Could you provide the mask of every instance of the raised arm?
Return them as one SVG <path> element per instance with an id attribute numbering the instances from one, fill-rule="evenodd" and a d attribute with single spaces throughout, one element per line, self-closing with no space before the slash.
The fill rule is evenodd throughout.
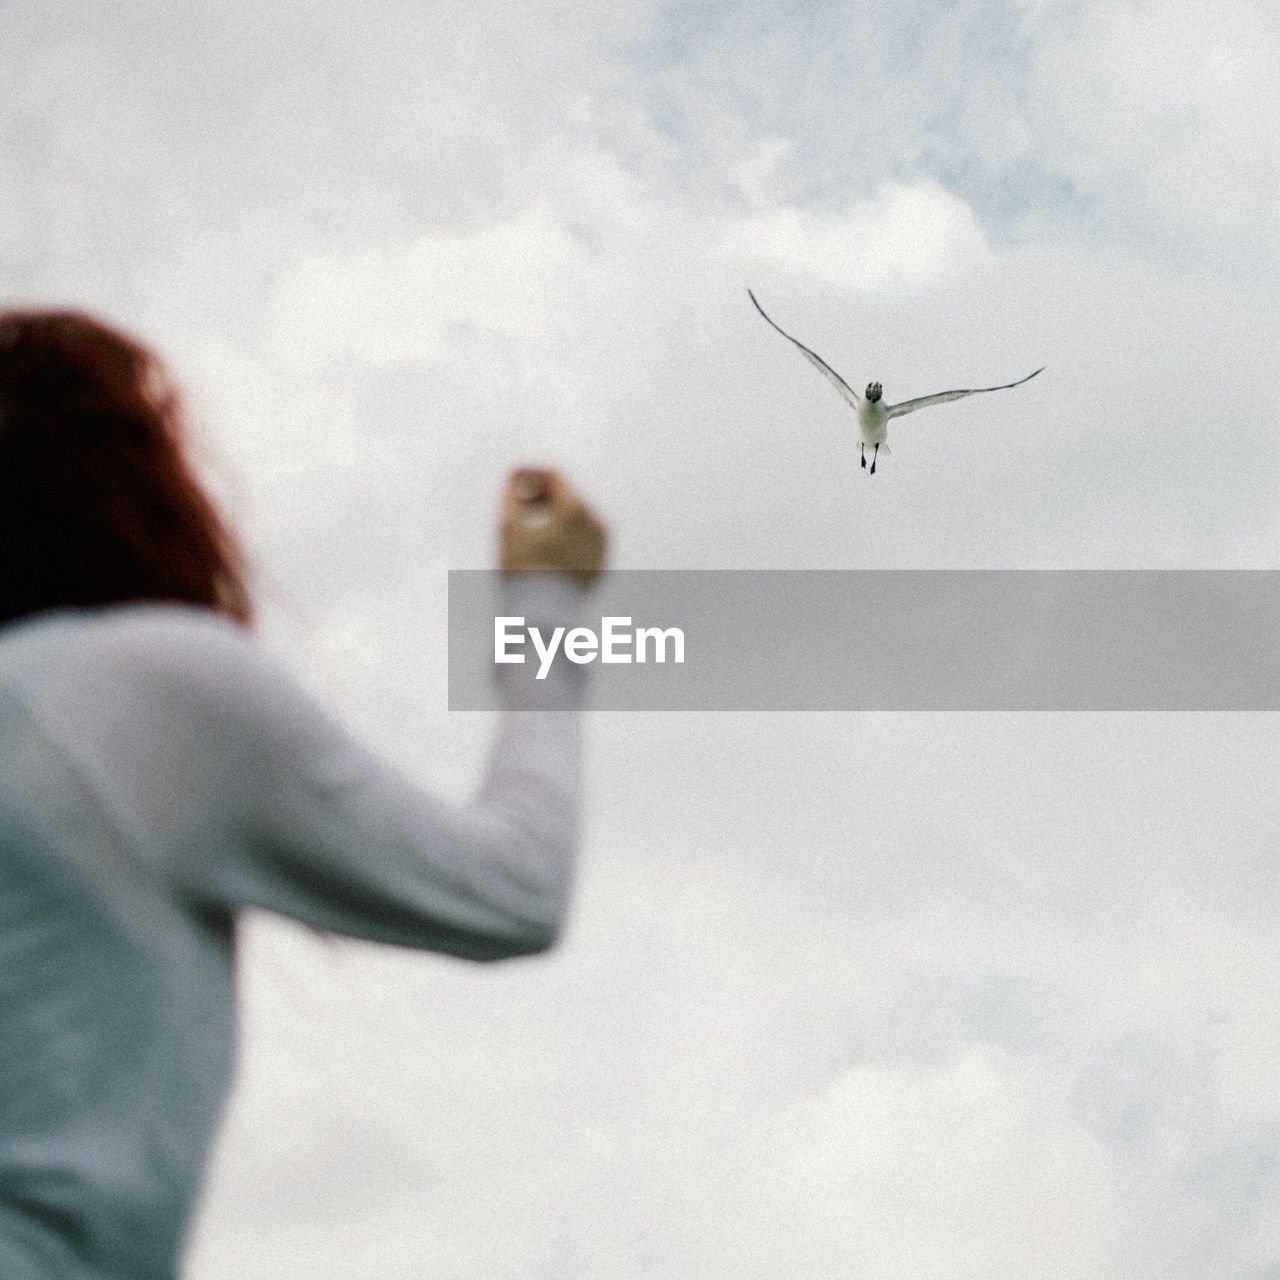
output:
<path id="1" fill-rule="evenodd" d="M 581 669 L 557 663 L 546 680 L 535 681 L 532 666 L 499 668 L 504 704 L 483 781 L 469 804 L 450 804 L 366 748 L 239 627 L 199 609 L 146 608 L 115 628 L 84 664 L 83 683 L 95 689 L 88 699 L 66 682 L 67 713 L 82 719 L 74 738 L 84 746 L 86 774 L 137 834 L 137 845 L 183 898 L 213 913 L 260 907 L 326 930 L 477 959 L 493 959 L 543 950 L 556 939 L 567 909 L 579 834 Z M 603 557 L 603 530 L 562 481 L 551 473 L 518 476 L 504 515 L 502 609 L 543 627 L 574 622 L 582 609 L 581 583 L 594 576 Z"/>
<path id="2" fill-rule="evenodd" d="M 555 664 L 547 680 L 534 682 L 531 667 L 502 668 L 499 676 L 509 709 L 500 715 L 483 780 L 470 803 L 449 803 L 368 748 L 236 626 L 170 608 L 142 613 L 95 655 L 96 674 L 111 690 L 87 701 L 75 734 L 89 782 L 137 835 L 133 842 L 180 897 L 217 914 L 251 907 L 276 912 L 324 930 L 478 959 L 526 954 L 550 946 L 562 926 L 568 902 L 579 833 L 581 672 L 570 664 Z M 572 622 L 579 608 L 577 589 L 556 574 L 522 575 L 507 585 L 501 606 L 540 623 Z"/>

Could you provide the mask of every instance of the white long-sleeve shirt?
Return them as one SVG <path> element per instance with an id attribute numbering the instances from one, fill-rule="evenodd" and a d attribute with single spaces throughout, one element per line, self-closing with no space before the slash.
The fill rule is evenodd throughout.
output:
<path id="1" fill-rule="evenodd" d="M 501 669 L 507 701 L 483 784 L 470 807 L 444 804 L 365 749 L 263 652 L 242 628 L 204 609 L 156 604 L 46 613 L 0 629 L 0 1276 L 5 1280 L 172 1280 L 232 1074 L 235 1018 L 232 978 L 236 913 L 258 907 L 339 933 L 484 960 L 536 952 L 552 944 L 564 919 L 578 834 L 580 677 L 564 664 L 536 686 L 521 667 Z M 542 573 L 515 580 L 506 612 L 564 622 L 575 589 Z"/>

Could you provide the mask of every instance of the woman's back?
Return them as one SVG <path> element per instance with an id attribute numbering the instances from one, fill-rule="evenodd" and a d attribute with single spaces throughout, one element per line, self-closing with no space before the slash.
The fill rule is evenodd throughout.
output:
<path id="1" fill-rule="evenodd" d="M 151 779 L 128 776 L 140 753 L 103 758 L 101 746 L 129 729 L 112 710 L 124 695 L 164 733 L 163 699 L 139 686 L 130 647 L 155 641 L 157 626 L 197 640 L 203 628 L 229 625 L 187 609 L 161 607 L 47 615 L 0 633 L 0 1005 L 5 1023 L 0 1045 L 0 1273 L 8 1280 L 61 1273 L 171 1278 L 232 1070 L 231 916 L 195 910 L 160 871 L 135 807 Z M 22 1267 L 3 1252 L 15 1229 L 37 1254 Z M 65 1255 L 56 1272 L 44 1255 Z"/>

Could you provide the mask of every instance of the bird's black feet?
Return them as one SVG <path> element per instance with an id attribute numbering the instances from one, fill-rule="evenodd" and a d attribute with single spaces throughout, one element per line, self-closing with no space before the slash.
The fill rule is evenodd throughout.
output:
<path id="1" fill-rule="evenodd" d="M 874 476 L 876 469 L 875 461 L 874 458 L 869 470 L 869 474 Z"/>
<path id="2" fill-rule="evenodd" d="M 861 453 L 860 462 L 861 467 L 865 469 L 867 467 L 867 463 L 865 457 L 865 453 Z"/>
<path id="3" fill-rule="evenodd" d="M 872 461 L 869 472 L 870 475 L 874 475 L 876 468 L 876 461 L 878 457 L 878 444 L 877 444 L 874 452 Z"/>

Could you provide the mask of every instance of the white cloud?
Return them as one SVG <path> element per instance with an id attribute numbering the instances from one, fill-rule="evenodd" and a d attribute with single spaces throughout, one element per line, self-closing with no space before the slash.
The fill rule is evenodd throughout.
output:
<path id="1" fill-rule="evenodd" d="M 976 891 L 949 913 L 930 915 L 930 901 L 992 876 L 965 847 L 935 851 L 957 865 L 953 882 L 927 890 L 931 868 L 921 867 L 915 903 L 902 901 L 892 878 L 860 875 L 865 901 L 838 887 L 829 864 L 810 855 L 791 870 L 799 895 L 789 901 L 775 876 L 744 881 L 731 864 L 752 851 L 729 832 L 719 869 L 706 860 L 649 869 L 634 855 L 649 839 L 600 830 L 567 948 L 549 959 L 489 971 L 344 944 L 320 949 L 304 935 L 259 921 L 248 984 L 247 1071 L 228 1129 L 192 1275 L 341 1277 L 355 1269 L 398 1277 L 429 1256 L 447 1276 L 668 1275 L 872 1274 L 892 1279 L 967 1276 L 1014 1280 L 1048 1267 L 1063 1277 L 1234 1277 L 1265 1256 L 1265 1199 L 1280 1192 L 1263 1159 L 1269 1098 L 1242 1112 L 1240 1081 L 1217 1070 L 1217 1049 L 1249 1030 L 1235 1019 L 1275 966 L 1273 943 L 1228 966 L 1160 953 L 1161 907 L 1126 946 L 1078 956 L 1066 905 L 1057 940 L 1041 921 L 1009 920 L 1003 958 Z M 1049 855 L 1010 848 L 1004 874 L 1026 864 L 1028 903 L 1059 878 Z M 1203 999 L 1194 974 L 1206 974 L 1225 1004 Z M 1201 939 L 1213 948 L 1231 937 L 1218 922 Z M 884 852 L 845 853 L 855 869 Z M 896 809 L 902 801 L 880 790 L 874 805 Z"/>
<path id="2" fill-rule="evenodd" d="M 855 202 L 840 212 L 786 207 L 749 215 L 730 224 L 722 237 L 722 251 L 730 256 L 780 269 L 821 284 L 867 293 L 890 293 L 922 290 L 975 264 L 987 251 L 979 222 L 970 206 L 928 178 L 908 184 L 887 183 L 870 199 Z"/>
<path id="3" fill-rule="evenodd" d="M 1069 10 L 1070 19 L 1053 22 L 1035 44 L 1031 97 L 1041 137 L 1051 158 L 1114 218 L 1149 217 L 1165 231 L 1213 256 L 1231 260 L 1247 237 L 1246 253 L 1277 246 L 1273 193 L 1280 181 L 1275 142 L 1280 133 L 1280 105 L 1269 88 L 1280 76 L 1280 33 L 1273 9 L 1251 3 L 1225 5 L 1176 3 L 1172 0 L 1101 0 Z"/>
<path id="4" fill-rule="evenodd" d="M 556 331 L 554 320 L 580 290 L 591 263 L 552 208 L 539 203 L 470 234 L 436 233 L 382 248 L 361 245 L 299 262 L 276 280 L 272 301 L 273 327 L 284 357 L 312 368 L 328 366 L 336 357 L 354 358 L 377 369 L 399 362 L 437 358 L 465 342 L 469 330 L 506 344 L 529 360 L 554 357 L 547 331 Z"/>
<path id="5" fill-rule="evenodd" d="M 1056 1084 L 1032 1065 L 977 1047 L 938 1067 L 871 1066 L 854 1068 L 827 1083 L 820 1092 L 779 1110 L 734 1156 L 735 1175 L 708 1184 L 702 1201 L 705 1217 L 688 1231 L 702 1246 L 699 1273 L 741 1277 L 865 1275 L 891 1280 L 975 1280 L 1048 1274 L 1068 1280 L 1167 1276 L 1173 1266 L 1198 1274 L 1204 1222 L 1175 1187 L 1151 1185 L 1096 1138 L 1064 1121 Z"/>

